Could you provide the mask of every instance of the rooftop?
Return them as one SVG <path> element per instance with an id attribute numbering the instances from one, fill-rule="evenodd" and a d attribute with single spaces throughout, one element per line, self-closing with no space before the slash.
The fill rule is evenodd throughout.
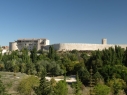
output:
<path id="1" fill-rule="evenodd" d="M 19 39 L 16 41 L 23 40 L 37 40 L 41 39 L 42 40 L 46 40 L 46 38 L 37 38 L 39 39 L 35 38 L 21 38 L 23 39 Z"/>

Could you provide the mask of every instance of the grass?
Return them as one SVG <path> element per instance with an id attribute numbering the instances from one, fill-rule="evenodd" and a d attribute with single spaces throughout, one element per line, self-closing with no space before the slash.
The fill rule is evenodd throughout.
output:
<path id="1" fill-rule="evenodd" d="M 27 75 L 23 73 L 19 73 L 7 72 L 0 72 L 1 78 L 2 81 L 5 86 L 8 93 L 9 94 L 14 95 L 18 95 L 17 88 L 17 87 L 19 83 L 22 78 L 27 77 Z"/>

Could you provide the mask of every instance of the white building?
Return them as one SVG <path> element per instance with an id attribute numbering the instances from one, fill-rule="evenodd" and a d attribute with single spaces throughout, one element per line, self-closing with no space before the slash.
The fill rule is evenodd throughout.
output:
<path id="1" fill-rule="evenodd" d="M 35 46 L 37 49 L 38 50 L 39 50 L 43 48 L 44 46 L 49 45 L 49 40 L 47 39 L 40 38 L 42 39 L 18 39 L 17 41 L 13 42 L 9 42 L 9 50 L 12 51 L 16 50 L 20 50 L 24 48 L 28 48 L 28 50 L 32 50 Z"/>

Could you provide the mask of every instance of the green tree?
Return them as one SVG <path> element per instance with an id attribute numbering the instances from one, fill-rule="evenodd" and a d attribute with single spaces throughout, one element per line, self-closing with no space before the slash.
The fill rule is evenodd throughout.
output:
<path id="1" fill-rule="evenodd" d="M 93 76 L 93 77 L 95 84 L 102 83 L 103 83 L 103 78 L 99 72 L 97 71 Z"/>
<path id="2" fill-rule="evenodd" d="M 21 57 L 23 62 L 26 63 L 30 63 L 31 60 L 30 59 L 29 52 L 27 48 L 23 48 L 21 51 L 22 53 Z"/>
<path id="3" fill-rule="evenodd" d="M 118 95 L 120 90 L 124 90 L 126 87 L 126 82 L 124 80 L 120 79 L 117 79 L 115 78 L 111 80 L 108 82 L 108 84 L 112 89 L 114 95 Z"/>
<path id="4" fill-rule="evenodd" d="M 50 46 L 49 49 L 48 57 L 51 59 L 54 59 L 55 57 L 56 52 L 55 51 L 53 46 Z"/>
<path id="5" fill-rule="evenodd" d="M 30 56 L 31 58 L 33 63 L 36 63 L 37 61 L 37 50 L 35 46 L 31 51 L 31 55 Z"/>
<path id="6" fill-rule="evenodd" d="M 0 62 L 2 59 L 2 48 L 0 46 Z"/>
<path id="7" fill-rule="evenodd" d="M 126 49 L 124 53 L 124 61 L 123 61 L 125 66 L 127 66 L 127 46 Z"/>
<path id="8" fill-rule="evenodd" d="M 39 78 L 36 77 L 32 75 L 33 76 L 28 76 L 28 77 L 21 80 L 18 86 L 17 90 L 20 94 L 21 95 L 31 95 L 32 92 L 34 92 L 33 89 L 34 87 L 39 85 Z"/>
<path id="9" fill-rule="evenodd" d="M 54 64 L 55 65 L 51 68 L 50 73 L 53 75 L 62 75 L 64 72 L 65 71 L 61 69 L 59 64 L 55 63 Z M 50 64 L 50 65 L 54 65 L 52 64 Z"/>
<path id="10" fill-rule="evenodd" d="M 110 87 L 106 86 L 108 85 L 101 84 L 97 84 L 93 89 L 94 94 L 97 95 L 109 95 L 110 91 Z"/>
<path id="11" fill-rule="evenodd" d="M 81 56 L 83 59 L 86 64 L 89 58 L 90 58 L 87 53 L 86 54 L 85 52 L 81 54 Z"/>
<path id="12" fill-rule="evenodd" d="M 0 61 L 0 71 L 3 71 L 5 68 L 4 62 Z"/>
<path id="13" fill-rule="evenodd" d="M 26 73 L 29 74 L 36 74 L 35 70 L 36 72 L 35 65 L 34 63 L 27 63 L 26 66 L 27 70 L 26 68 Z"/>
<path id="14" fill-rule="evenodd" d="M 26 73 L 26 64 L 24 63 L 20 63 L 20 72 L 22 73 Z"/>
<path id="15" fill-rule="evenodd" d="M 90 78 L 90 74 L 86 68 L 84 67 L 82 67 L 79 71 L 78 69 L 79 78 L 83 84 L 88 85 L 89 83 L 88 82 Z"/>
<path id="16" fill-rule="evenodd" d="M 52 95 L 56 95 L 55 92 L 55 88 L 57 84 L 57 83 L 54 78 L 51 78 L 50 82 L 51 94 Z"/>
<path id="17" fill-rule="evenodd" d="M 56 85 L 55 90 L 54 94 L 55 92 L 55 95 L 67 95 L 68 91 L 67 84 L 64 80 L 59 81 Z"/>
<path id="18" fill-rule="evenodd" d="M 78 74 L 77 72 L 76 79 L 76 83 L 74 83 L 72 84 L 72 88 L 74 88 L 74 95 L 82 95 L 81 92 L 83 83 L 82 85 L 82 83 L 79 79 Z"/>
<path id="19" fill-rule="evenodd" d="M 43 70 L 41 75 L 40 84 L 39 86 L 34 88 L 35 93 L 38 95 L 51 95 L 51 91 L 50 82 L 46 81 L 45 76 L 46 76 L 46 72 L 47 71 Z"/>

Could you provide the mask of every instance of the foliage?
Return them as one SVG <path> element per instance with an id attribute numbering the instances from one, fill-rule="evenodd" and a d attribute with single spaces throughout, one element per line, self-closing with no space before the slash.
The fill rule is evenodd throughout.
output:
<path id="1" fill-rule="evenodd" d="M 96 95 L 109 95 L 110 91 L 110 88 L 107 86 L 103 84 L 97 84 L 94 88 L 93 90 L 95 94 Z"/>
<path id="2" fill-rule="evenodd" d="M 103 78 L 99 72 L 96 72 L 93 76 L 93 77 L 95 84 L 102 83 L 103 83 Z"/>
<path id="3" fill-rule="evenodd" d="M 29 52 L 27 48 L 23 48 L 21 51 L 22 55 L 21 56 L 23 64 L 24 63 L 30 63 L 31 61 L 29 54 Z"/>
<path id="4" fill-rule="evenodd" d="M 59 81 L 56 85 L 54 92 L 55 94 L 53 95 L 67 95 L 68 91 L 67 84 L 65 81 L 61 80 L 62 81 Z"/>
<path id="5" fill-rule="evenodd" d="M 86 68 L 82 67 L 82 68 L 78 70 L 79 78 L 85 85 L 86 85 L 90 84 L 88 82 L 90 78 L 90 74 Z"/>
<path id="6" fill-rule="evenodd" d="M 55 92 L 57 83 L 54 78 L 51 78 L 50 82 L 51 94 L 52 95 L 56 95 Z"/>
<path id="7" fill-rule="evenodd" d="M 50 84 L 47 80 L 46 82 L 45 75 L 46 77 L 46 71 L 44 69 L 41 75 L 40 84 L 40 85 L 34 88 L 35 93 L 38 95 L 51 95 L 51 89 Z"/>
<path id="8" fill-rule="evenodd" d="M 74 89 L 74 94 L 77 95 L 82 95 L 81 92 L 82 88 L 82 84 L 83 85 L 81 81 L 79 79 L 78 74 L 77 72 L 76 79 L 76 83 L 73 83 L 72 86 Z"/>
<path id="9" fill-rule="evenodd" d="M 39 84 L 39 78 L 38 78 L 34 76 L 29 76 L 26 78 L 22 79 L 18 86 L 17 90 L 20 94 L 21 95 L 31 95 L 31 94 L 33 91 L 33 87 L 40 85 Z"/>
<path id="10" fill-rule="evenodd" d="M 37 62 L 37 50 L 35 46 L 31 51 L 31 55 L 30 56 L 32 60 L 33 63 Z"/>
<path id="11" fill-rule="evenodd" d="M 55 51 L 52 45 L 51 47 L 50 45 L 49 50 L 48 56 L 50 59 L 54 59 L 55 57 Z"/>
<path id="12" fill-rule="evenodd" d="M 36 75 L 40 77 L 42 77 L 43 71 L 44 69 L 46 71 L 48 75 L 56 76 L 65 74 L 66 75 L 76 75 L 77 71 L 79 75 L 79 78 L 84 85 L 87 86 L 88 86 L 90 78 L 90 74 L 89 71 L 92 66 L 93 71 L 92 74 L 96 84 L 100 83 L 102 80 L 103 84 L 105 84 L 110 81 L 115 79 L 114 78 L 114 77 L 122 80 L 126 82 L 127 82 L 127 75 L 126 77 L 127 71 L 127 47 L 125 50 L 118 46 L 112 47 L 107 48 L 109 49 L 90 51 L 79 51 L 75 50 L 69 51 L 56 51 L 53 46 L 50 46 L 49 48 L 49 52 L 41 51 L 37 51 L 35 46 L 30 52 L 27 48 L 23 48 L 21 51 L 15 50 L 17 51 L 12 51 L 3 55 L 0 52 L 0 70 L 3 71 L 16 72 L 20 72 L 25 73 L 29 75 Z M 47 87 L 48 88 L 47 92 L 52 92 L 51 89 L 53 88 L 49 88 L 48 86 L 52 84 L 51 83 L 46 81 L 43 76 L 43 81 Z M 53 89 L 55 89 L 56 86 L 57 88 L 57 82 L 55 87 L 54 85 Z M 118 84 L 122 82 L 118 81 Z M 38 90 L 40 89 L 38 86 Z M 121 88 L 124 89 L 126 88 Z M 42 92 L 37 92 L 40 93 Z"/>
<path id="13" fill-rule="evenodd" d="M 6 93 L 6 89 L 5 86 L 4 86 L 2 81 L 0 79 L 0 95 L 10 95 Z M 1 75 L 0 77 L 1 79 Z"/>
<path id="14" fill-rule="evenodd" d="M 115 79 L 113 79 L 108 82 L 108 85 L 112 88 L 113 92 L 114 95 L 118 95 L 119 91 L 125 89 L 126 87 L 126 82 L 123 81 L 125 80 L 119 79 L 113 78 Z"/>

